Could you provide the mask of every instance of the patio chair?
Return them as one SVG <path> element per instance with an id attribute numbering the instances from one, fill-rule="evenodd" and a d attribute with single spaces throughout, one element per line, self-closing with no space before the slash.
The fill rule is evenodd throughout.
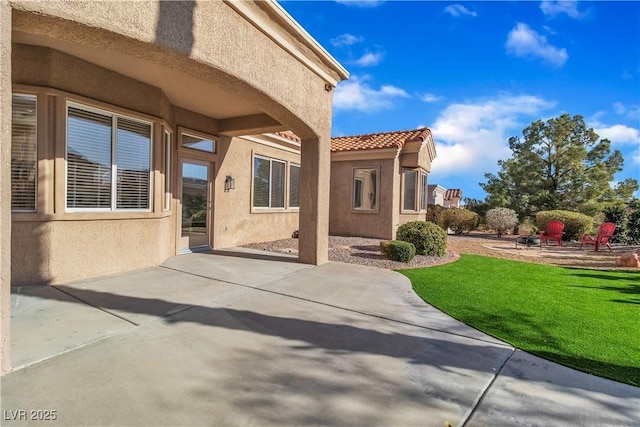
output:
<path id="1" fill-rule="evenodd" d="M 616 224 L 609 222 L 600 225 L 597 235 L 595 236 L 588 234 L 584 234 L 581 236 L 579 249 L 581 250 L 583 245 L 595 245 L 595 251 L 599 251 L 600 244 L 605 244 L 612 252 L 611 244 L 610 246 L 609 240 L 615 232 Z"/>
<path id="2" fill-rule="evenodd" d="M 558 246 L 562 246 L 562 238 L 563 232 L 565 225 L 561 221 L 555 220 L 548 223 L 545 230 L 539 232 L 540 244 L 542 248 L 542 240 L 546 241 L 548 247 L 549 244 L 549 240 L 556 241 Z"/>

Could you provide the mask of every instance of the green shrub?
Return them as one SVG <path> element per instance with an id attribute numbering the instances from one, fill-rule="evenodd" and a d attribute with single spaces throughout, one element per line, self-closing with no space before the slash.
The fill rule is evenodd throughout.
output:
<path id="1" fill-rule="evenodd" d="M 444 256 L 446 252 L 447 238 L 446 232 L 439 226 L 433 222 L 417 221 L 402 224 L 398 229 L 396 239 L 411 243 L 414 245 L 418 254 L 430 256 Z"/>
<path id="2" fill-rule="evenodd" d="M 443 206 L 431 204 L 427 205 L 426 221 L 435 223 L 441 227 L 445 229 L 443 214 L 445 210 Z"/>
<path id="3" fill-rule="evenodd" d="M 582 234 L 592 231 L 593 227 L 593 218 L 589 216 L 580 213 L 562 210 L 553 210 L 549 211 L 541 211 L 536 214 L 536 225 L 541 230 L 545 230 L 547 225 L 550 221 L 557 220 L 563 222 L 565 226 L 563 240 L 579 240 Z"/>
<path id="4" fill-rule="evenodd" d="M 416 250 L 415 246 L 411 243 L 403 241 L 395 240 L 389 243 L 389 258 L 394 261 L 403 262 L 408 262 L 412 260 L 416 254 Z"/>
<path id="5" fill-rule="evenodd" d="M 464 232 L 468 232 L 475 229 L 478 223 L 478 214 L 467 209 L 449 208 L 442 211 L 443 224 L 445 228 L 447 227 L 451 228 L 456 235 L 460 235 Z"/>

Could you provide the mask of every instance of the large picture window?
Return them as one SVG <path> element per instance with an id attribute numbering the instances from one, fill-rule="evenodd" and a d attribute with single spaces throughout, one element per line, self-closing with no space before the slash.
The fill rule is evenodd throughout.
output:
<path id="1" fill-rule="evenodd" d="M 286 163 L 278 160 L 255 156 L 254 161 L 253 190 L 253 208 L 285 208 L 285 193 Z"/>
<path id="2" fill-rule="evenodd" d="M 289 207 L 294 208 L 299 208 L 299 183 L 300 165 L 290 164 L 289 171 Z"/>
<path id="3" fill-rule="evenodd" d="M 74 104 L 67 107 L 67 137 L 66 158 L 67 162 L 66 203 L 68 210 L 149 210 L 151 183 L 150 177 L 152 124 L 111 113 Z"/>
<path id="4" fill-rule="evenodd" d="M 32 95 L 12 94 L 12 111 L 11 170 L 11 206 L 13 212 L 36 212 L 37 156 L 37 119 L 36 115 L 37 109 L 37 97 Z"/>
<path id="5" fill-rule="evenodd" d="M 378 169 L 354 169 L 353 194 L 353 209 L 361 211 L 369 211 L 377 209 L 378 189 Z"/>

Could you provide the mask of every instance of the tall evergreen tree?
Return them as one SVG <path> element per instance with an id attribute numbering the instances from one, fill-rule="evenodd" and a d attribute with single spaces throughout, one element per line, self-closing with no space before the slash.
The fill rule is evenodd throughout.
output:
<path id="1" fill-rule="evenodd" d="M 479 184 L 487 193 L 487 204 L 508 207 L 516 211 L 521 218 L 544 210 L 563 209 L 592 214 L 600 210 L 604 204 L 617 201 L 638 189 L 638 182 L 633 179 L 627 179 L 615 188 L 611 188 L 610 184 L 616 172 L 622 170 L 623 158 L 619 150 L 611 151 L 609 139 L 600 139 L 592 128 L 587 128 L 581 115 L 564 114 L 558 117 L 550 119 L 545 122 L 539 119 L 523 130 L 523 138 L 513 137 L 509 138 L 509 146 L 513 154 L 510 159 L 498 161 L 500 169 L 496 175 L 489 173 L 485 174 L 487 182 Z"/>

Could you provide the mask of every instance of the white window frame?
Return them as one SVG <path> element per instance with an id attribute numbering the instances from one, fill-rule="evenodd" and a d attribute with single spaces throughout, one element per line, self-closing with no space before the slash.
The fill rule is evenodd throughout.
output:
<path id="1" fill-rule="evenodd" d="M 429 199 L 428 194 L 428 175 L 425 171 L 421 170 L 419 174 L 420 186 L 419 196 L 420 208 L 421 212 L 427 211 L 428 203 Z M 424 200 L 424 206 L 423 202 Z"/>
<path id="2" fill-rule="evenodd" d="M 14 96 L 19 96 L 33 98 L 35 101 L 35 158 L 36 166 L 35 164 L 34 191 L 34 209 L 17 208 L 11 207 L 11 213 L 37 213 L 38 207 L 38 183 L 39 179 L 38 162 L 39 157 L 38 152 L 38 115 L 39 107 L 38 96 L 32 93 L 12 92 L 12 103 Z M 10 175 L 13 175 L 13 168 L 11 167 Z M 11 158 L 12 153 L 9 153 Z M 13 135 L 10 137 L 13 139 Z M 13 147 L 13 140 L 12 144 Z"/>
<path id="3" fill-rule="evenodd" d="M 94 212 L 98 213 L 107 212 L 151 212 L 153 208 L 153 181 L 152 176 L 153 170 L 154 122 L 141 119 L 131 115 L 95 107 L 85 104 L 73 101 L 67 101 L 65 108 L 65 197 L 64 204 L 66 212 Z M 111 206 L 108 208 L 82 208 L 68 207 L 68 163 L 67 159 L 68 155 L 68 132 L 69 110 L 70 107 L 102 115 L 111 117 L 111 190 Z M 130 208 L 117 208 L 117 153 L 116 132 L 112 131 L 117 128 L 117 117 L 145 124 L 150 126 L 149 167 L 149 183 L 148 206 L 147 208 L 134 209 Z"/>
<path id="4" fill-rule="evenodd" d="M 352 169 L 351 202 L 351 212 L 356 213 L 378 213 L 380 205 L 380 192 L 381 182 L 380 167 L 376 166 L 371 166 L 367 167 L 356 167 Z M 375 202 L 376 200 L 375 208 L 371 209 L 367 209 L 360 207 L 356 207 L 356 182 L 361 182 L 361 188 L 364 189 L 364 179 L 356 176 L 357 171 L 376 171 Z M 364 205 L 365 195 L 361 193 L 361 206 Z"/>
<path id="5" fill-rule="evenodd" d="M 252 171 L 251 206 L 253 210 L 260 211 L 286 210 L 288 199 L 288 190 L 287 186 L 288 176 L 288 162 L 270 157 L 254 154 L 252 160 Z M 269 206 L 255 206 L 255 202 L 254 198 L 255 192 L 255 160 L 256 158 L 267 161 L 269 161 L 269 185 L 268 202 Z M 284 202 L 282 207 L 275 207 L 271 206 L 272 186 L 273 166 L 273 162 L 277 162 L 285 165 L 285 175 L 283 183 Z"/>
<path id="6" fill-rule="evenodd" d="M 214 137 L 210 136 L 205 136 L 196 132 L 185 130 L 181 130 L 180 135 L 180 145 L 182 149 L 191 150 L 194 152 L 204 153 L 211 154 L 217 154 L 218 142 Z M 189 146 L 184 144 L 184 136 L 202 140 L 211 141 L 212 143 L 212 150 L 207 150 L 195 147 Z"/>
<path id="7" fill-rule="evenodd" d="M 417 209 L 419 206 L 419 179 L 420 174 L 418 169 L 404 168 L 406 169 L 402 169 L 402 200 L 401 209 L 402 213 L 412 213 L 419 212 L 419 209 Z M 414 209 L 408 209 L 405 204 L 407 200 L 406 193 L 406 173 L 414 173 L 414 192 L 413 196 Z"/>

